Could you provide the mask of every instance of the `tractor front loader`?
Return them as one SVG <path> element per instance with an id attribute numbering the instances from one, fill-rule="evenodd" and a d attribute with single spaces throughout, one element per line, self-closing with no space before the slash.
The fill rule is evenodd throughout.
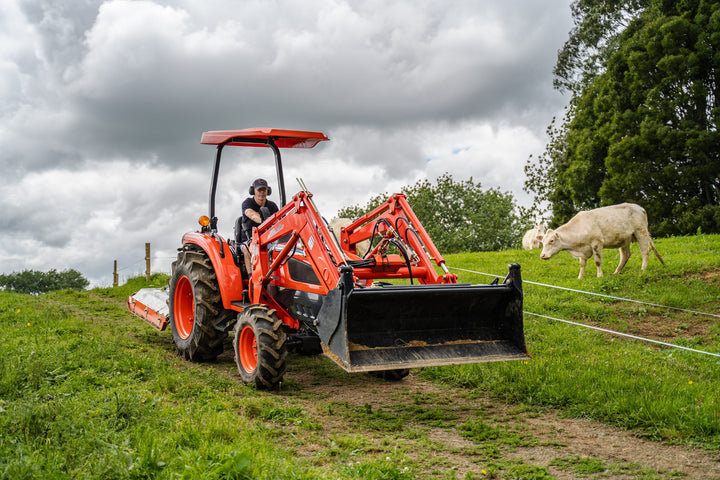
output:
<path id="1" fill-rule="evenodd" d="M 161 331 L 169 322 L 178 352 L 189 360 L 211 360 L 221 353 L 229 332 L 234 330 L 233 343 L 240 378 L 261 388 L 275 388 L 283 379 L 288 351 L 312 354 L 323 353 L 348 372 L 377 372 L 388 378 L 401 379 L 410 368 L 528 358 L 523 331 L 522 284 L 519 265 L 511 264 L 506 279 L 485 285 L 459 284 L 402 194 L 392 195 L 384 204 L 336 233 L 330 230 L 313 202 L 312 194 L 304 187 L 287 202 L 285 193 L 280 148 L 311 148 L 328 138 L 323 133 L 270 129 L 204 132 L 201 143 L 218 146 L 211 184 L 209 216 L 200 217 L 201 230 L 186 234 L 165 293 L 144 289 L 127 299 L 130 310 Z M 215 200 L 220 160 L 224 146 L 268 147 L 274 151 L 281 207 L 278 212 L 265 219 L 260 226 L 253 229 L 249 247 L 252 269 L 246 273 L 242 250 L 234 239 L 225 239 L 218 233 Z M 372 247 L 360 257 L 357 253 L 356 244 L 369 240 Z M 160 306 L 162 295 L 167 295 L 167 310 Z"/>

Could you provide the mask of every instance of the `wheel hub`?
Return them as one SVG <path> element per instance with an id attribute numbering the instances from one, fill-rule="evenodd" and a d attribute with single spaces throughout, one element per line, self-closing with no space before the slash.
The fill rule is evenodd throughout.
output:
<path id="1" fill-rule="evenodd" d="M 238 341 L 238 347 L 239 357 L 243 368 L 249 373 L 253 372 L 257 366 L 257 339 L 253 329 L 249 326 L 244 326 L 240 333 Z"/>
<path id="2" fill-rule="evenodd" d="M 178 280 L 175 290 L 173 313 L 178 334 L 181 338 L 186 339 L 191 335 L 194 323 L 195 305 L 192 285 L 188 277 L 184 276 Z"/>

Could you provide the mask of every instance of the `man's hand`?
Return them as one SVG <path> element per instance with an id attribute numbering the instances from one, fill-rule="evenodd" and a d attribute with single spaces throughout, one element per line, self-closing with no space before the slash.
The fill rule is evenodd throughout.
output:
<path id="1" fill-rule="evenodd" d="M 246 217 L 250 218 L 253 222 L 258 223 L 262 223 L 263 219 L 261 217 L 259 213 L 252 209 L 246 209 L 244 213 Z"/>

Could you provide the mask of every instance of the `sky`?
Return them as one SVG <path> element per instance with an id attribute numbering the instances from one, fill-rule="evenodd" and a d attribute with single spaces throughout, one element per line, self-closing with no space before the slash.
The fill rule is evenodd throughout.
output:
<path id="1" fill-rule="evenodd" d="M 457 181 L 469 180 L 513 195 L 519 205 L 530 205 L 533 199 L 523 190 L 525 162 L 542 153 L 547 142 L 545 130 L 554 116 L 560 116 L 569 99 L 552 88 L 552 68 L 572 26 L 570 0 L 457 0 L 286 0 L 0 0 L 0 273 L 77 269 L 95 286 L 111 286 L 114 260 L 122 281 L 145 272 L 145 243 L 151 243 L 152 272 L 169 272 L 184 232 L 198 230 L 197 218 L 207 213 L 214 147 L 199 144 L 203 131 L 266 127 L 324 132 L 331 139 L 313 148 L 282 151 L 288 197 L 299 190 L 296 178 L 304 180 L 323 216 L 329 221 L 343 207 L 365 203 L 373 196 L 448 173 Z M 269 148 L 226 148 L 216 200 L 219 232 L 229 237 L 252 180 L 261 176 L 276 186 L 274 159 Z M 276 191 L 269 199 L 280 202 Z"/>

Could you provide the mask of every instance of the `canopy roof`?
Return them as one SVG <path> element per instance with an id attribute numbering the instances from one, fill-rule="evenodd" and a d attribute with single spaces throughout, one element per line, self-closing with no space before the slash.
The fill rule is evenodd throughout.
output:
<path id="1" fill-rule="evenodd" d="M 311 148 L 321 141 L 329 140 L 327 136 L 320 132 L 300 131 L 269 128 L 248 128 L 250 129 L 236 130 L 210 131 L 202 133 L 201 144 L 206 144 L 217 145 L 224 144 L 234 146 L 266 146 L 272 141 L 279 148 Z"/>

